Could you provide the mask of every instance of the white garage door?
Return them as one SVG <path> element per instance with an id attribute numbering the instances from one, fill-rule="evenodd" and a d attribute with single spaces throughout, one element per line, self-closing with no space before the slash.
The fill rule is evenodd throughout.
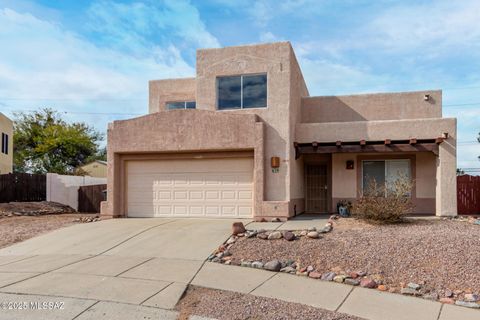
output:
<path id="1" fill-rule="evenodd" d="M 248 158 L 226 159 L 195 159 L 179 160 L 127 161 L 127 213 L 129 217 L 251 217 L 253 213 L 253 158 Z"/>

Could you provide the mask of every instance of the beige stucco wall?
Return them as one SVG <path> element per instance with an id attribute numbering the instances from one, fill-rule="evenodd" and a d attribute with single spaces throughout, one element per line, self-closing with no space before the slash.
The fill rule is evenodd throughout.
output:
<path id="1" fill-rule="evenodd" d="M 8 118 L 4 114 L 0 113 L 0 138 L 2 133 L 8 134 L 8 154 L 0 153 L 0 174 L 11 173 L 13 170 L 13 121 Z M 0 140 L 0 147 L 2 142 Z"/>
<path id="2" fill-rule="evenodd" d="M 441 137 L 447 132 L 448 138 L 439 145 L 439 153 L 437 157 L 433 153 L 423 154 L 417 153 L 422 161 L 416 170 L 419 179 L 417 187 L 418 212 L 423 213 L 435 203 L 435 214 L 443 216 L 456 215 L 457 210 L 456 187 L 456 119 L 450 118 L 435 119 L 370 121 L 300 124 L 296 130 L 296 142 L 305 143 L 315 141 L 322 142 L 372 140 L 382 140 L 386 139 L 399 140 L 414 138 L 421 139 L 429 139 Z M 355 154 L 345 154 L 337 153 L 332 155 L 333 179 L 333 198 L 354 198 L 357 193 L 357 186 L 351 183 L 357 174 L 343 172 L 347 158 L 355 157 Z"/>
<path id="3" fill-rule="evenodd" d="M 108 140 L 108 152 L 109 202 L 104 211 L 114 215 L 122 215 L 121 197 L 123 161 L 133 155 L 146 157 L 150 154 L 173 154 L 253 150 L 255 161 L 255 217 L 279 217 L 284 218 L 303 211 L 304 203 L 304 159 L 295 160 L 293 142 L 319 142 L 397 139 L 432 139 L 449 132 L 449 138 L 439 146 L 439 157 L 432 155 L 419 155 L 422 159 L 422 169 L 417 196 L 428 200 L 430 206 L 433 194 L 436 199 L 437 215 L 453 214 L 456 201 L 455 195 L 456 127 L 455 119 L 441 119 L 442 91 L 426 91 L 399 93 L 356 95 L 332 97 L 310 97 L 298 63 L 289 42 L 197 50 L 196 78 L 160 80 L 150 81 L 149 115 L 125 121 L 117 121 L 109 127 Z M 254 74 L 267 73 L 267 108 L 236 110 L 216 110 L 216 80 L 218 76 Z M 351 172 L 343 173 L 345 159 L 350 158 L 352 154 L 333 154 L 332 163 L 335 197 L 345 197 L 356 194 L 356 184 L 347 184 L 353 178 Z M 196 100 L 196 110 L 165 110 L 165 103 L 169 101 L 190 101 Z M 270 158 L 274 156 L 280 157 L 281 163 L 278 174 L 271 171 Z M 426 93 L 432 97 L 428 102 L 423 99 Z M 432 178 L 433 173 L 438 183 Z"/>
<path id="4" fill-rule="evenodd" d="M 102 206 L 102 214 L 114 216 L 125 216 L 125 198 L 124 194 L 125 176 L 125 161 L 137 159 L 174 159 L 180 157 L 197 158 L 217 157 L 215 158 L 230 157 L 229 153 L 248 151 L 254 156 L 254 176 L 255 184 L 254 188 L 255 198 L 254 209 L 257 215 L 261 215 L 263 197 L 263 165 L 264 161 L 263 156 L 263 123 L 258 121 L 257 115 L 251 114 L 219 113 L 206 110 L 168 110 L 128 120 L 116 121 L 108 126 L 108 180 L 107 185 L 108 203 Z"/>
<path id="5" fill-rule="evenodd" d="M 254 46 L 228 47 L 229 48 L 197 50 L 197 109 L 216 111 L 216 78 L 219 76 L 262 73 L 267 73 L 267 108 L 236 110 L 222 110 L 217 113 L 239 113 L 246 114 L 250 113 L 257 114 L 266 124 L 265 133 L 265 195 L 267 201 L 289 201 L 289 162 L 290 142 L 288 118 L 289 114 L 290 92 L 290 46 L 287 42 Z M 281 165 L 278 173 L 271 173 L 269 161 L 272 156 L 277 156 L 281 158 Z"/>
<path id="6" fill-rule="evenodd" d="M 300 143 L 316 141 L 321 142 L 343 141 L 376 140 L 382 140 L 386 139 L 397 140 L 413 138 L 422 139 L 428 139 L 440 137 L 445 133 L 450 133 L 450 140 L 456 141 L 456 119 L 452 118 L 441 118 L 439 119 L 397 120 L 375 121 L 340 122 L 322 123 L 305 123 L 299 124 L 296 128 L 296 141 Z"/>
<path id="7" fill-rule="evenodd" d="M 344 198 L 349 199 L 356 198 L 357 194 L 357 175 L 356 171 L 358 168 L 356 161 L 357 154 L 336 153 L 332 155 L 332 198 Z M 346 160 L 355 160 L 355 165 L 354 163 L 355 169 L 353 170 L 346 170 Z M 336 203 L 332 204 L 336 206 Z"/>
<path id="8" fill-rule="evenodd" d="M 308 97 L 309 93 L 299 65 L 292 48 L 290 48 L 290 67 L 291 71 L 290 80 L 290 114 L 289 118 L 290 136 L 289 154 L 290 176 L 290 206 L 289 215 L 298 214 L 304 212 L 305 208 L 304 189 L 304 162 L 295 160 L 295 151 L 291 143 L 295 141 L 295 129 L 302 119 L 301 111 L 302 103 L 302 97 Z"/>
<path id="9" fill-rule="evenodd" d="M 152 113 L 164 110 L 167 102 L 186 101 L 196 101 L 196 96 L 195 92 L 196 88 L 196 83 L 195 78 L 182 78 L 178 79 L 153 80 L 149 82 L 149 113 Z"/>
<path id="10" fill-rule="evenodd" d="M 442 92 L 438 90 L 436 91 L 423 91 L 391 93 L 364 94 L 354 95 L 336 96 L 306 97 L 302 99 L 302 122 L 308 123 L 325 122 L 344 122 L 374 120 L 400 120 L 409 119 L 442 118 Z M 426 94 L 431 95 L 428 101 L 423 100 Z"/>
<path id="11" fill-rule="evenodd" d="M 86 175 L 93 177 L 107 177 L 107 167 L 106 163 L 103 163 L 96 161 L 89 163 L 79 167 L 82 171 L 86 173 Z"/>
<path id="12" fill-rule="evenodd" d="M 336 202 L 342 199 L 353 200 L 357 198 L 361 192 L 362 160 L 399 159 L 410 159 L 411 163 L 412 177 L 414 181 L 414 193 L 413 202 L 415 207 L 413 213 L 424 214 L 435 214 L 435 200 L 437 157 L 431 152 L 418 152 L 416 153 L 387 153 L 382 155 L 377 153 L 336 153 L 332 154 L 332 195 L 333 201 L 331 209 L 333 213 L 336 209 Z M 354 169 L 346 169 L 346 160 L 354 160 Z"/>
<path id="13" fill-rule="evenodd" d="M 417 198 L 428 198 L 430 199 L 435 198 L 436 180 L 436 169 L 437 157 L 432 153 L 425 153 L 421 152 L 416 154 L 416 182 L 415 180 L 416 188 L 416 192 Z"/>

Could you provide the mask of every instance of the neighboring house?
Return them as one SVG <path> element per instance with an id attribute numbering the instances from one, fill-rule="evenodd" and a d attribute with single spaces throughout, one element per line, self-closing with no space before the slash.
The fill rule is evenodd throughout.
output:
<path id="1" fill-rule="evenodd" d="M 95 160 L 95 161 L 82 165 L 77 168 L 77 172 L 91 177 L 107 177 L 107 162 L 105 161 L 99 160 Z"/>
<path id="2" fill-rule="evenodd" d="M 367 177 L 374 177 L 381 181 L 390 181 L 402 173 L 416 181 L 412 196 L 416 213 L 456 216 L 456 118 L 442 118 L 442 91 L 430 91 L 333 96 L 310 96 L 292 47 L 288 42 L 268 44 L 197 50 L 196 78 L 150 81 L 149 115 L 111 123 L 108 130 L 108 202 L 102 203 L 102 214 L 120 217 L 243 217 L 257 220 L 279 218 L 283 220 L 303 212 L 335 212 L 339 200 L 354 200 L 359 197 Z"/>
<path id="3" fill-rule="evenodd" d="M 13 121 L 8 118 L 0 112 L 0 131 L 1 135 L 0 146 L 1 147 L 0 154 L 0 174 L 12 173 L 13 169 Z"/>

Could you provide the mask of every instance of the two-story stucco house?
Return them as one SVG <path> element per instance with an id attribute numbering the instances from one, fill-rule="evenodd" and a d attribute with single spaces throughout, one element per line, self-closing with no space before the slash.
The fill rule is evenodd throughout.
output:
<path id="1" fill-rule="evenodd" d="M 1 147 L 0 154 L 0 174 L 12 173 L 13 169 L 13 123 L 10 119 L 0 112 L 0 131 L 1 135 L 0 146 Z"/>
<path id="2" fill-rule="evenodd" d="M 149 114 L 133 119 L 113 122 L 108 129 L 108 201 L 102 204 L 102 214 L 118 217 L 243 217 L 257 220 L 277 218 L 284 220 L 304 212 L 308 213 L 335 212 L 338 200 L 355 200 L 361 193 L 366 177 L 373 176 L 378 181 L 389 181 L 401 173 L 416 181 L 412 195 L 416 214 L 456 215 L 456 119 L 442 117 L 442 91 L 369 94 L 342 96 L 310 96 L 292 47 L 289 42 L 197 50 L 196 78 L 150 81 Z"/>

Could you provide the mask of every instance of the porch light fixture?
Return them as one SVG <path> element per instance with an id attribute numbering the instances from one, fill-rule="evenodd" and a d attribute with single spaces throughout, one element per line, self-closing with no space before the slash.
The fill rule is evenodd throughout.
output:
<path id="1" fill-rule="evenodd" d="M 275 156 L 273 157 L 271 157 L 271 168 L 274 169 L 279 168 L 280 166 L 280 158 Z"/>
<path id="2" fill-rule="evenodd" d="M 354 168 L 354 161 L 352 160 L 347 160 L 346 163 L 346 169 L 349 170 L 353 170 Z"/>
<path id="3" fill-rule="evenodd" d="M 430 94 L 425 94 L 424 97 L 424 101 L 429 101 L 431 97 Z"/>

